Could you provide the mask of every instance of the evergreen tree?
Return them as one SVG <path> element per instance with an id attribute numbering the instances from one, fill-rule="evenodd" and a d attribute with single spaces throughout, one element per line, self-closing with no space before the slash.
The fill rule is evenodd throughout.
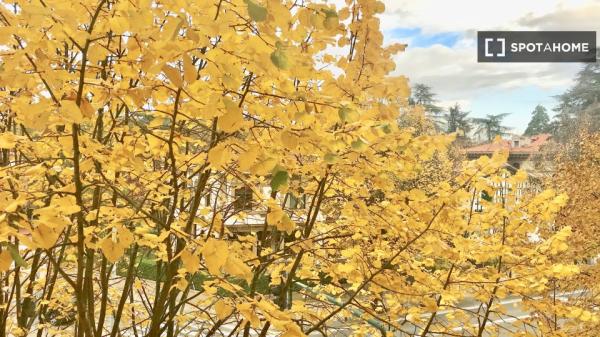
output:
<path id="1" fill-rule="evenodd" d="M 467 118 L 470 112 L 466 111 L 462 111 L 460 106 L 457 102 L 456 104 L 448 109 L 448 113 L 444 114 L 444 118 L 446 122 L 446 131 L 449 133 L 457 132 L 465 134 L 471 130 L 471 124 L 469 118 Z"/>
<path id="2" fill-rule="evenodd" d="M 496 136 L 505 134 L 511 129 L 501 124 L 503 119 L 510 114 L 508 113 L 502 113 L 493 115 L 488 114 L 485 118 L 474 118 L 473 122 L 477 124 L 478 126 L 474 133 L 479 134 L 484 134 L 488 142 L 491 142 Z"/>
<path id="3" fill-rule="evenodd" d="M 551 124 L 552 134 L 560 141 L 568 141 L 572 135 L 576 134 L 578 129 L 585 129 L 586 131 L 593 132 L 600 130 L 600 64 L 596 63 L 589 63 L 578 74 L 575 80 L 575 85 L 564 93 L 558 96 L 558 105 L 554 110 L 556 114 Z"/>
<path id="4" fill-rule="evenodd" d="M 575 81 L 575 85 L 563 94 L 559 96 L 559 104 L 558 108 L 562 110 L 570 110 L 569 107 L 573 112 L 578 111 L 582 111 L 600 100 L 600 63 L 591 63 L 584 66 L 582 70 L 578 74 Z"/>
<path id="5" fill-rule="evenodd" d="M 523 135 L 530 136 L 550 132 L 550 120 L 549 116 L 546 111 L 548 110 L 542 105 L 537 105 L 532 113 L 532 117 Z"/>
<path id="6" fill-rule="evenodd" d="M 438 101 L 435 99 L 436 94 L 432 92 L 431 87 L 423 84 L 416 84 L 412 89 L 412 94 L 409 99 L 410 105 L 419 105 L 423 106 L 425 110 L 429 115 L 438 116 L 442 112 L 442 108 L 434 104 Z"/>

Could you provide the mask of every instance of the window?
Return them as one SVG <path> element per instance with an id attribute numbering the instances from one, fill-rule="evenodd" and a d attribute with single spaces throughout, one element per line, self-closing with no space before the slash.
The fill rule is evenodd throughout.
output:
<path id="1" fill-rule="evenodd" d="M 301 209 L 305 208 L 306 202 L 306 196 L 304 195 L 298 197 L 290 193 L 288 193 L 286 201 L 285 206 L 288 209 Z"/>
<path id="2" fill-rule="evenodd" d="M 494 198 L 487 193 L 487 191 L 481 191 L 477 197 L 476 195 L 473 201 L 473 211 L 478 212 L 482 212 L 483 210 L 483 201 L 492 202 Z"/>
<path id="3" fill-rule="evenodd" d="M 252 190 L 248 187 L 243 187 L 235 189 L 235 199 L 233 204 L 236 211 L 240 211 L 249 210 L 252 208 Z"/>
<path id="4" fill-rule="evenodd" d="M 481 199 L 486 200 L 484 201 L 492 202 L 494 198 L 489 194 L 485 190 L 481 192 Z"/>
<path id="5" fill-rule="evenodd" d="M 473 206 L 472 208 L 474 212 L 481 212 L 483 211 L 483 207 L 481 203 L 481 199 L 479 197 L 475 197 L 473 201 Z"/>
<path id="6" fill-rule="evenodd" d="M 284 207 L 291 210 L 298 209 L 302 209 L 306 208 L 307 201 L 307 197 L 304 191 L 301 176 L 294 174 L 290 180 L 290 187 L 289 192 L 285 195 L 284 200 L 285 202 Z"/>
<path id="7" fill-rule="evenodd" d="M 514 143 L 514 147 L 519 147 L 520 143 L 519 140 L 515 140 Z"/>

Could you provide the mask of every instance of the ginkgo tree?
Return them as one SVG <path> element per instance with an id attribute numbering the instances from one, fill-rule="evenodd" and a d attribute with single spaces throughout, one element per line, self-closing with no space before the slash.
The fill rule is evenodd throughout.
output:
<path id="1" fill-rule="evenodd" d="M 597 210 L 600 205 L 598 170 L 600 169 L 599 153 L 600 141 L 600 134 L 587 131 L 583 126 L 567 142 L 547 151 L 546 155 L 551 158 L 554 164 L 553 173 L 546 180 L 546 185 L 568 194 L 569 198 L 567 205 L 559 213 L 555 222 L 556 228 L 571 227 L 573 232 L 570 238 L 570 249 L 554 259 L 555 263 L 578 261 L 581 272 L 565 279 L 553 280 L 550 293 L 545 300 L 553 304 L 551 311 L 545 310 L 541 316 L 545 324 L 544 328 L 548 331 L 563 331 L 566 335 L 595 336 L 599 326 L 599 321 L 590 319 L 585 322 L 570 321 L 560 325 L 561 315 L 590 315 L 585 312 L 595 312 L 599 306 L 598 289 L 599 266 L 597 262 L 600 251 L 598 239 L 599 220 Z M 576 294 L 567 300 L 557 301 L 557 294 L 566 293 Z"/>
<path id="2" fill-rule="evenodd" d="M 443 163 L 453 136 L 422 134 L 414 127 L 398 125 L 398 116 L 419 113 L 409 106 L 407 78 L 388 76 L 396 68 L 392 58 L 406 46 L 398 44 L 384 46 L 377 15 L 385 10 L 380 0 L 350 0 L 336 6 L 318 1 L 232 0 L 224 1 L 17 0 L 0 2 L 0 149 L 0 281 L 0 334 L 19 336 L 291 336 L 345 334 L 473 335 L 486 336 L 508 331 L 530 332 L 538 326 L 537 317 L 518 318 L 512 327 L 498 324 L 505 314 L 500 301 L 509 295 L 533 298 L 548 291 L 551 281 L 576 275 L 578 267 L 551 259 L 566 250 L 569 228 L 541 231 L 536 241 L 528 235 L 550 225 L 567 198 L 550 190 L 525 198 L 511 188 L 526 179 L 524 172 L 511 177 L 502 169 L 506 154 L 464 163 L 461 168 L 417 184 L 435 156 Z M 563 319 L 597 321 L 596 315 L 583 309 Z M 497 197 L 476 210 L 473 206 L 483 192 Z M 476 301 L 479 309 L 462 309 L 462 301 Z"/>

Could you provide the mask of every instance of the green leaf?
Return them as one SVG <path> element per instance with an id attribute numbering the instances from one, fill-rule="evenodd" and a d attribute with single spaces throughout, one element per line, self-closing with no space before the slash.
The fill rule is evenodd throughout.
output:
<path id="1" fill-rule="evenodd" d="M 279 48 L 272 53 L 271 52 L 270 58 L 273 64 L 278 68 L 284 70 L 289 68 L 289 62 L 287 56 L 283 50 Z"/>
<path id="2" fill-rule="evenodd" d="M 384 133 L 388 134 L 392 132 L 391 126 L 388 124 L 386 124 L 382 126 L 382 129 Z"/>
<path id="3" fill-rule="evenodd" d="M 336 29 L 339 25 L 339 18 L 337 13 L 335 10 L 327 9 L 325 10 L 324 11 L 326 16 L 324 22 L 324 27 L 329 30 Z"/>
<path id="4" fill-rule="evenodd" d="M 362 139 L 358 138 L 358 139 L 354 141 L 351 143 L 351 147 L 355 150 L 359 150 L 357 151 L 363 150 L 366 146 L 367 145 Z"/>
<path id="5" fill-rule="evenodd" d="M 267 15 L 267 9 L 251 0 L 246 0 L 246 1 L 248 8 L 248 12 L 251 19 L 257 22 L 263 21 L 266 19 Z"/>
<path id="6" fill-rule="evenodd" d="M 351 107 L 345 106 L 341 106 L 338 110 L 338 115 L 339 117 L 342 122 L 351 122 L 355 121 L 358 117 L 358 113 L 353 109 Z"/>
<path id="7" fill-rule="evenodd" d="M 336 154 L 329 152 L 330 153 L 325 154 L 324 159 L 328 164 L 332 164 L 334 163 L 338 160 L 338 156 Z"/>
<path id="8" fill-rule="evenodd" d="M 271 187 L 273 191 L 275 191 L 279 190 L 281 186 L 287 185 L 289 178 L 288 172 L 284 170 L 278 170 L 273 176 L 271 182 Z"/>
<path id="9" fill-rule="evenodd" d="M 391 126 L 390 125 L 386 123 L 386 124 L 379 125 L 375 127 L 378 130 L 386 134 L 388 134 L 392 132 Z"/>
<path id="10" fill-rule="evenodd" d="M 11 243 L 7 243 L 7 248 L 11 255 L 16 265 L 16 266 L 25 267 L 26 263 L 24 259 L 20 256 L 19 251 L 15 245 Z"/>

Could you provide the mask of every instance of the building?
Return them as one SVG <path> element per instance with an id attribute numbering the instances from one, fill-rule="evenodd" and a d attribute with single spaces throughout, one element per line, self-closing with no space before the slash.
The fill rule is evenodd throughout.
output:
<path id="1" fill-rule="evenodd" d="M 524 169 L 530 174 L 542 173 L 546 170 L 544 165 L 540 165 L 539 156 L 543 147 L 551 142 L 551 134 L 540 134 L 538 135 L 530 136 L 512 135 L 498 142 L 488 143 L 470 147 L 465 150 L 466 155 L 469 160 L 477 159 L 482 156 L 490 156 L 495 152 L 504 150 L 508 150 L 509 156 L 507 162 L 508 170 L 515 171 L 519 169 Z"/>
<path id="2" fill-rule="evenodd" d="M 543 147 L 551 144 L 551 134 L 540 134 L 533 136 L 510 135 L 506 138 L 499 141 L 479 145 L 465 149 L 465 153 L 468 160 L 473 160 L 483 156 L 491 156 L 494 152 L 501 151 L 508 151 L 509 155 L 507 161 L 506 168 L 513 173 L 520 169 L 525 170 L 529 178 L 526 182 L 520 183 L 516 186 L 511 186 L 504 182 L 499 184 L 494 195 L 488 195 L 482 192 L 473 202 L 473 209 L 478 212 L 482 211 L 483 207 L 482 200 L 494 202 L 501 202 L 506 195 L 510 194 L 514 194 L 518 201 L 527 193 L 540 191 L 541 183 L 541 177 L 545 174 L 551 171 L 551 165 L 545 160 L 542 154 Z"/>

